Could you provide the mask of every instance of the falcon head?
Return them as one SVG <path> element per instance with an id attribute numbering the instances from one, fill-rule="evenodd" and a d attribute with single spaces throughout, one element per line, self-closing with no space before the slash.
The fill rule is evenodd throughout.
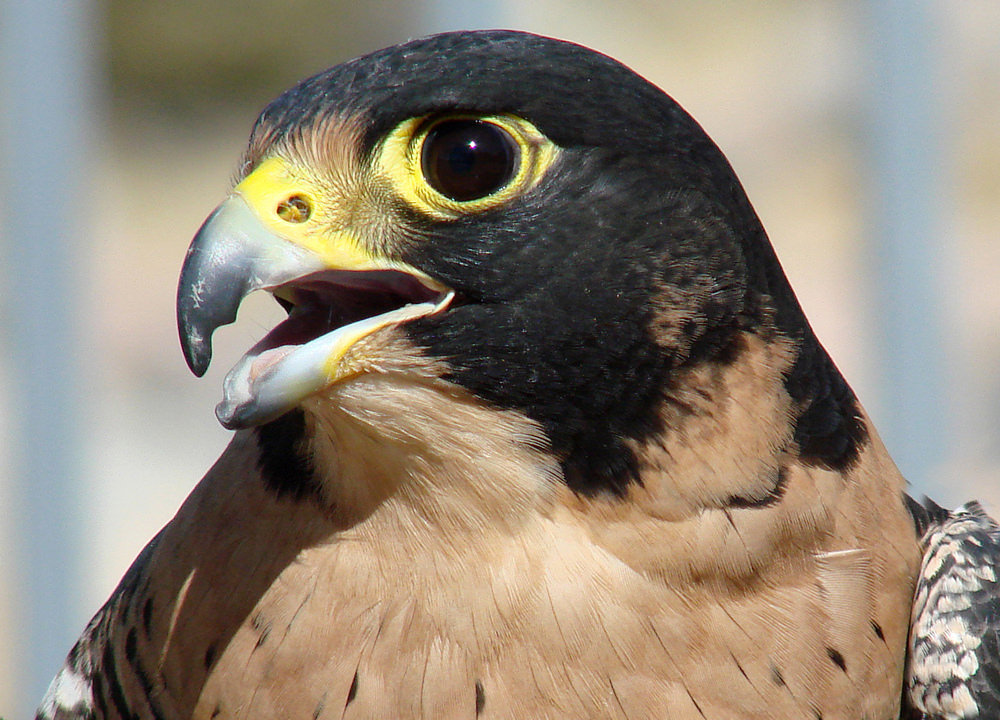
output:
<path id="1" fill-rule="evenodd" d="M 674 100 L 622 64 L 578 45 L 523 33 L 488 31 L 443 34 L 381 50 L 310 77 L 268 105 L 255 124 L 237 185 L 199 230 L 184 262 L 177 298 L 180 338 L 190 369 L 200 376 L 210 364 L 212 331 L 234 320 L 243 297 L 256 290 L 268 291 L 289 313 L 228 373 L 217 415 L 227 428 L 273 428 L 284 419 L 337 411 L 350 389 L 380 383 L 381 393 L 421 384 L 456 402 L 472 402 L 525 419 L 571 489 L 581 496 L 621 495 L 642 482 L 650 444 L 697 442 L 690 420 L 728 411 L 722 405 L 739 382 L 760 400 L 760 424 L 776 427 L 764 443 L 830 466 L 849 462 L 861 438 L 853 396 L 811 333 L 742 187 L 721 151 Z"/>

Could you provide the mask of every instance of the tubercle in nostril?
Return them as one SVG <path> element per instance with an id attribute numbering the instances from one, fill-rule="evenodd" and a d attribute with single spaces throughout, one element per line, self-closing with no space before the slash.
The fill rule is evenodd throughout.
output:
<path id="1" fill-rule="evenodd" d="M 310 218 L 312 210 L 312 206 L 308 198 L 302 195 L 296 194 L 280 202 L 276 209 L 277 215 L 283 220 L 287 222 L 297 224 L 305 222 Z"/>

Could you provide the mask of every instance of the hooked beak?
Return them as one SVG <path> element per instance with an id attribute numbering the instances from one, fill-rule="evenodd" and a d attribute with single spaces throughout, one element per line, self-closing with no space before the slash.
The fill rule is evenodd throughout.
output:
<path id="1" fill-rule="evenodd" d="M 222 425 L 234 429 L 258 425 L 280 416 L 317 391 L 357 373 L 340 362 L 355 343 L 382 328 L 446 310 L 455 293 L 408 265 L 364 252 L 349 236 L 321 231 L 316 222 L 294 217 L 290 223 L 281 216 L 282 202 L 303 196 L 301 188 L 291 187 L 283 162 L 271 159 L 259 166 L 205 221 L 189 247 L 180 276 L 177 297 L 177 317 L 181 345 L 189 368 L 199 377 L 206 372 L 212 357 L 211 337 L 216 328 L 234 322 L 243 299 L 254 290 L 270 290 L 290 315 L 244 355 L 226 376 L 222 401 L 215 410 Z"/>
<path id="2" fill-rule="evenodd" d="M 319 259 L 297 249 L 291 242 L 283 244 L 264 227 L 242 197 L 235 194 L 217 207 L 203 224 L 188 249 L 180 276 L 177 298 L 177 315 L 182 349 L 189 368 L 198 378 L 205 374 L 210 364 L 212 355 L 211 337 L 215 329 L 234 322 L 242 299 L 255 290 L 275 287 L 306 273 L 323 269 Z"/>

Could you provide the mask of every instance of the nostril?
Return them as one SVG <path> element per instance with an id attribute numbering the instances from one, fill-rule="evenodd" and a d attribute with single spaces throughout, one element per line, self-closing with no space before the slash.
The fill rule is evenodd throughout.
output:
<path id="1" fill-rule="evenodd" d="M 312 206 L 308 199 L 302 195 L 294 195 L 279 203 L 276 210 L 277 215 L 283 220 L 292 223 L 302 223 L 308 220 L 311 214 Z"/>

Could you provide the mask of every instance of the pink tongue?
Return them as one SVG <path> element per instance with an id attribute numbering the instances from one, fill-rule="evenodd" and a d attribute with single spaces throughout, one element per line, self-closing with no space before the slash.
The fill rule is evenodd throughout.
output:
<path id="1" fill-rule="evenodd" d="M 249 370 L 249 379 L 252 383 L 261 375 L 292 352 L 297 347 L 326 332 L 325 313 L 319 312 L 299 312 L 288 317 L 269 332 L 253 349 L 259 353 L 252 363 Z"/>
<path id="2" fill-rule="evenodd" d="M 294 351 L 297 345 L 285 345 L 280 347 L 270 349 L 265 351 L 254 359 L 249 370 L 248 377 L 251 383 L 255 382 L 257 378 Z"/>

